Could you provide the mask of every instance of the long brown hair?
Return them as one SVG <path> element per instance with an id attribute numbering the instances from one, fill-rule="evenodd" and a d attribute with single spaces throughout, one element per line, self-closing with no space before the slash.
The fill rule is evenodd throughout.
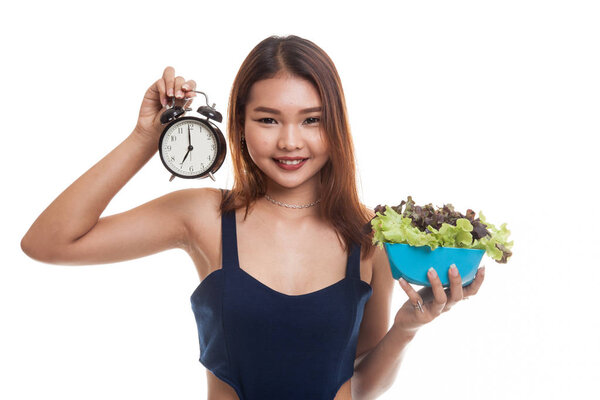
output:
<path id="1" fill-rule="evenodd" d="M 357 191 L 353 141 L 348 123 L 345 99 L 341 82 L 334 63 L 324 51 L 314 43 L 306 39 L 293 35 L 283 37 L 270 36 L 254 47 L 243 62 L 235 78 L 229 99 L 227 128 L 228 132 L 228 142 L 233 165 L 234 181 L 232 189 L 225 194 L 221 203 L 220 212 L 228 212 L 246 206 L 245 219 L 252 204 L 266 193 L 266 178 L 263 172 L 255 165 L 250 156 L 241 146 L 241 139 L 244 127 L 245 109 L 250 89 L 255 82 L 273 77 L 278 74 L 287 74 L 305 79 L 312 83 L 320 95 L 322 106 L 322 115 L 321 119 L 330 151 L 330 158 L 321 171 L 321 192 L 320 217 L 333 225 L 338 238 L 347 252 L 349 243 L 358 243 L 361 247 L 362 258 L 366 258 L 373 250 L 372 235 L 369 221 L 375 215 L 360 203 Z"/>

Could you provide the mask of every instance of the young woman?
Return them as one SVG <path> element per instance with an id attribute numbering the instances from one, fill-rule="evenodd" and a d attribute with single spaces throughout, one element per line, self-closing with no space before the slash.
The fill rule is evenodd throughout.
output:
<path id="1" fill-rule="evenodd" d="M 163 128 L 158 119 L 173 96 L 182 104 L 185 98 L 195 96 L 196 82 L 176 75 L 172 66 L 145 92 L 136 128 L 124 141 L 60 194 L 35 221 L 20 243 L 24 252 L 34 259 L 52 264 L 83 265 L 124 261 L 175 248 L 185 249 L 195 263 L 201 282 L 190 298 L 197 323 L 202 363 L 207 369 L 208 399 L 352 399 L 375 398 L 392 386 L 406 347 L 419 328 L 463 298 L 476 293 L 484 278 L 481 272 L 470 286 L 462 288 L 460 276 L 450 274 L 451 288 L 445 291 L 436 275 L 429 277 L 432 285 L 417 292 L 403 280 L 399 283 L 410 299 L 397 311 L 392 328 L 388 330 L 394 280 L 384 251 L 373 245 L 369 221 L 375 213 L 359 202 L 355 182 L 354 153 L 341 82 L 331 58 L 313 42 L 296 36 L 270 37 L 259 43 L 245 59 L 234 81 L 228 111 L 228 146 L 235 178 L 232 190 L 198 188 L 175 191 L 119 214 L 98 218 L 112 198 L 157 151 L 157 141 Z"/>

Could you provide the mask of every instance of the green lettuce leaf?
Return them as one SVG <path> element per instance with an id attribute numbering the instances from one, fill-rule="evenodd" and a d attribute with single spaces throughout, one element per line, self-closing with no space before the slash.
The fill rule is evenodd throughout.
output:
<path id="1" fill-rule="evenodd" d="M 404 201 L 398 206 L 393 207 L 378 205 L 375 209 L 376 215 L 371 221 L 371 226 L 374 233 L 373 243 L 382 248 L 384 243 L 402 243 L 417 247 L 428 245 L 433 251 L 438 247 L 446 247 L 484 249 L 487 255 L 499 263 L 506 263 L 512 252 L 513 241 L 507 242 L 510 232 L 507 228 L 506 223 L 502 224 L 499 229 L 487 221 L 480 210 L 479 218 L 475 218 L 475 213 L 470 208 L 465 215 L 454 210 L 452 204 L 447 204 L 442 208 L 435 210 L 431 204 L 423 207 L 417 206 L 409 195 L 408 201 Z M 403 212 L 402 205 L 407 205 Z"/>

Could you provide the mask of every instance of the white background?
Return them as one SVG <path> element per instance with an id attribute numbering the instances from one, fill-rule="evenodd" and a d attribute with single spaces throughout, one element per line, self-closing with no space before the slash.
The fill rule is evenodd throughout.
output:
<path id="1" fill-rule="evenodd" d="M 452 204 L 459 210 L 482 211 L 493 224 L 507 223 L 515 243 L 509 264 L 498 264 L 485 255 L 486 277 L 480 292 L 423 328 L 411 343 L 394 385 L 380 399 L 424 398 L 465 399 L 597 398 L 600 365 L 597 282 L 600 276 L 597 249 L 598 202 L 597 187 L 600 90 L 600 14 L 594 1 L 497 1 L 348 2 L 302 1 L 204 2 L 200 1 L 12 2 L 3 8 L 0 28 L 2 48 L 2 209 L 0 289 L 0 397 L 6 399 L 198 399 L 206 397 L 206 371 L 198 361 L 197 331 L 188 298 L 200 280 L 186 252 L 168 251 L 128 262 L 74 267 L 45 264 L 30 259 L 20 250 L 20 240 L 37 216 L 69 185 L 127 137 L 135 125 L 143 94 L 169 64 L 187 79 L 195 79 L 225 116 L 229 91 L 240 64 L 255 44 L 270 35 L 295 34 L 314 41 L 333 58 L 343 82 L 356 151 L 361 199 L 366 205 L 397 204 L 411 194 L 418 204 Z M 176 189 L 205 186 L 232 188 L 229 153 L 216 181 L 168 181 L 169 175 L 155 155 L 112 200 L 102 216 L 122 212 Z M 391 319 L 407 297 L 397 285 Z"/>

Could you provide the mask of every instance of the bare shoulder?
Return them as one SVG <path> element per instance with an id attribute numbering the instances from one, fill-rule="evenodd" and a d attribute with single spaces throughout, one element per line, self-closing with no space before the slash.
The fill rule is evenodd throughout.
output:
<path id="1" fill-rule="evenodd" d="M 184 207 L 185 211 L 190 214 L 199 215 L 206 218 L 206 217 L 215 216 L 212 214 L 218 214 L 219 207 L 221 200 L 221 190 L 214 188 L 191 188 L 189 189 L 185 189 L 174 192 L 175 193 L 179 193 L 181 197 L 180 200 L 179 205 Z"/>
<path id="2" fill-rule="evenodd" d="M 392 296 L 390 291 L 392 288 L 394 282 L 390 283 L 393 279 L 391 272 L 388 258 L 385 250 L 386 249 L 374 244 L 374 250 L 367 259 L 368 261 L 374 276 L 378 274 L 378 278 L 382 281 L 387 281 L 387 283 L 381 285 L 384 286 L 388 296 Z M 374 209 L 366 207 L 369 213 L 369 219 L 374 218 L 376 215 Z"/>
<path id="3" fill-rule="evenodd" d="M 374 245 L 374 251 L 369 255 L 368 260 L 371 267 L 373 273 L 379 272 L 379 276 L 384 276 L 388 279 L 392 279 L 390 270 L 389 263 L 385 249 L 377 245 Z M 369 213 L 370 220 L 376 216 L 374 209 L 366 207 Z"/>
<path id="4" fill-rule="evenodd" d="M 216 221 L 220 220 L 219 209 L 222 195 L 220 189 L 210 188 L 194 188 L 190 189 L 180 190 L 182 198 L 179 203 L 185 216 L 185 222 L 187 230 L 191 233 L 199 233 L 211 229 Z"/>
<path id="5" fill-rule="evenodd" d="M 366 259 L 365 261 L 367 261 L 371 269 L 372 269 L 374 260 L 377 254 L 377 251 L 372 251 Z M 367 209 L 369 216 L 368 214 L 369 220 L 375 217 L 375 213 L 373 209 L 370 208 L 365 205 L 362 205 Z"/>
<path id="6" fill-rule="evenodd" d="M 361 274 L 361 279 L 367 283 L 371 284 L 373 279 L 374 258 L 377 252 L 371 251 L 364 259 L 361 252 L 360 268 Z M 373 210 L 363 204 L 362 205 L 368 210 L 369 218 L 371 218 L 375 215 Z"/>

